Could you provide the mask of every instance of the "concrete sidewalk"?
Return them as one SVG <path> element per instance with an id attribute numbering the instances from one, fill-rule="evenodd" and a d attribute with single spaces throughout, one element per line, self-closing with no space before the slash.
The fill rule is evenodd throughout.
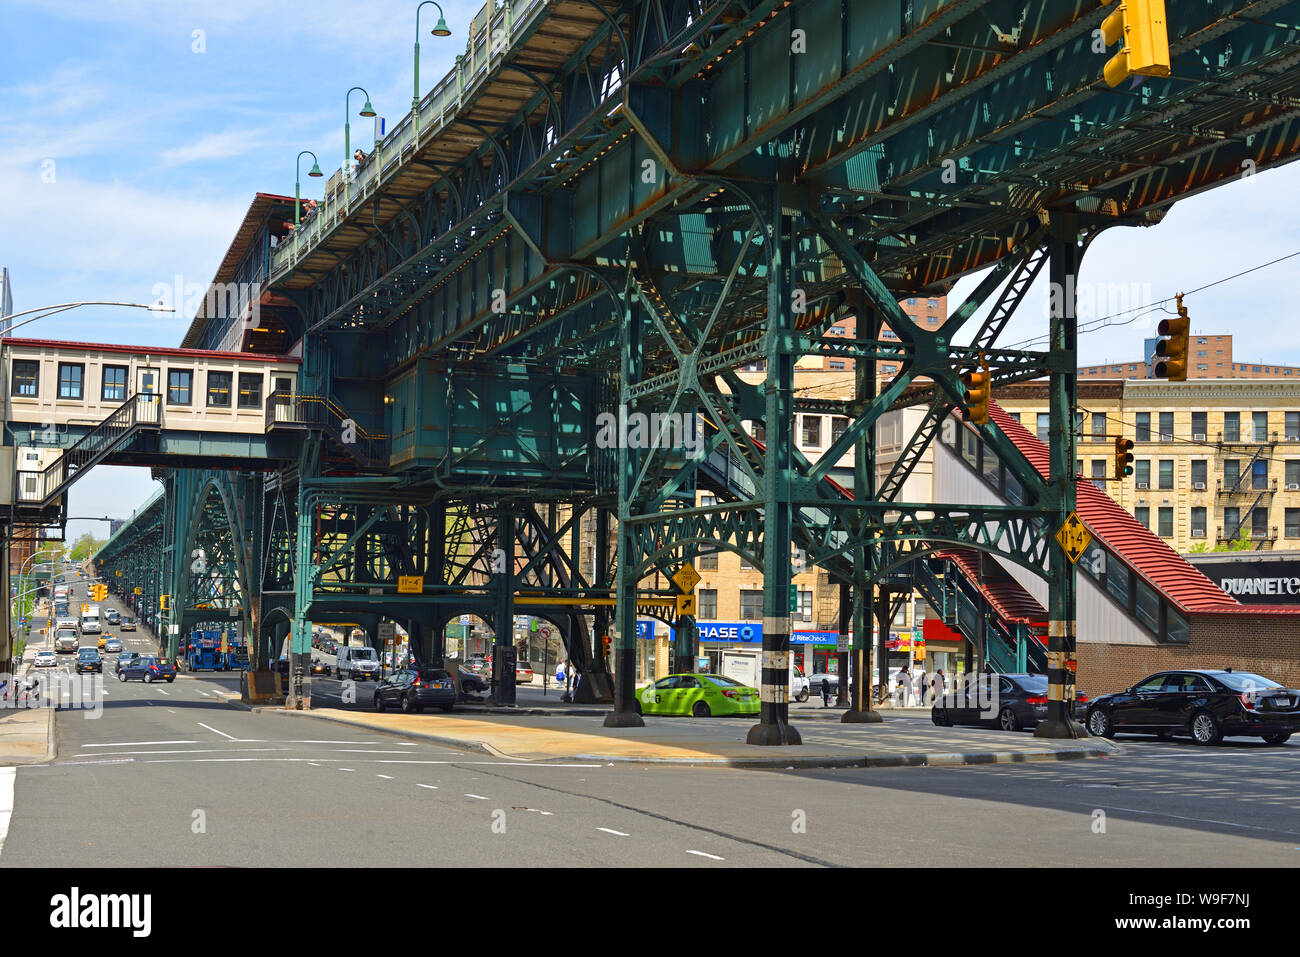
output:
<path id="1" fill-rule="evenodd" d="M 25 709 L 5 708 L 0 711 L 0 766 L 11 766 L 47 763 L 55 757 L 54 725 L 55 708 L 37 708 Z"/>
<path id="2" fill-rule="evenodd" d="M 647 717 L 645 728 L 604 728 L 603 718 L 557 714 L 498 716 L 378 714 L 327 708 L 297 713 L 269 707 L 252 709 L 263 713 L 330 721 L 378 732 L 432 741 L 459 749 L 523 761 L 546 762 L 588 761 L 699 766 L 770 768 L 926 766 L 1030 762 L 1106 756 L 1121 753 L 1112 742 L 1091 738 L 1075 741 L 1037 739 L 1028 734 L 924 726 L 912 721 L 885 721 L 871 725 L 847 725 L 824 720 L 803 722 L 793 719 L 805 744 L 791 747 L 759 747 L 745 744 L 746 735 L 756 718 L 703 719 Z"/>

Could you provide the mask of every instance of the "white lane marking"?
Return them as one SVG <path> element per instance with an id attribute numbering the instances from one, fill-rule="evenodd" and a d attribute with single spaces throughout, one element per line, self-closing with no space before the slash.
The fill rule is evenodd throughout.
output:
<path id="1" fill-rule="evenodd" d="M 200 726 L 229 740 L 238 740 L 233 736 L 229 735 L 203 723 L 204 722 L 197 722 Z"/>
<path id="2" fill-rule="evenodd" d="M 123 757 L 125 758 L 81 761 L 63 761 L 57 762 L 57 766 L 70 765 L 116 764 L 135 762 L 136 759 L 132 757 Z"/>
<path id="3" fill-rule="evenodd" d="M 224 753 L 288 751 L 291 749 L 278 748 L 236 749 L 214 748 L 212 749 L 189 749 L 111 752 L 116 755 L 146 755 Z M 72 755 L 74 757 L 90 757 L 95 755 L 90 753 Z"/>
<path id="4" fill-rule="evenodd" d="M 316 766 L 318 767 L 321 765 L 317 762 L 311 761 L 308 762 L 308 764 L 312 766 Z"/>
<path id="5" fill-rule="evenodd" d="M 109 743 L 102 743 L 86 744 L 82 746 L 86 748 L 105 747 L 145 746 L 162 745 L 171 745 L 194 744 L 199 743 L 194 740 L 170 740 L 160 741 L 140 741 Z"/>
<path id="6" fill-rule="evenodd" d="M 195 689 L 199 695 L 204 696 L 209 696 L 209 692 L 198 689 Z"/>
<path id="7" fill-rule="evenodd" d="M 355 770 L 351 768 L 350 768 L 338 768 L 338 770 L 342 771 L 351 772 Z"/>
<path id="8" fill-rule="evenodd" d="M 290 739 L 292 740 L 280 741 L 276 743 L 297 743 L 320 744 L 364 744 L 371 743 L 378 744 L 378 741 L 374 742 L 343 740 L 302 739 Z"/>
<path id="9" fill-rule="evenodd" d="M 520 767 L 539 768 L 598 768 L 603 766 L 599 764 L 534 764 L 524 760 L 511 762 L 491 761 L 444 760 L 408 760 L 380 759 L 375 763 L 414 764 L 430 764 L 434 765 L 451 764 Z"/>
<path id="10" fill-rule="evenodd" d="M 392 776 L 391 776 L 380 774 L 375 775 L 379 778 L 383 779 L 387 779 L 389 780 L 393 779 Z"/>
<path id="11" fill-rule="evenodd" d="M 14 795 L 16 779 L 16 767 L 2 767 L 0 771 L 0 853 L 2 853 L 4 844 L 11 821 L 14 804 Z"/>
<path id="12" fill-rule="evenodd" d="M 169 695 L 170 693 L 164 689 L 159 688 L 158 690 L 165 695 Z"/>
<path id="13" fill-rule="evenodd" d="M 724 860 L 724 858 L 696 850 L 687 850 L 688 854 L 696 855 L 714 860 L 720 861 Z"/>
<path id="14" fill-rule="evenodd" d="M 177 712 L 173 709 L 168 709 L 169 713 L 175 714 Z"/>
<path id="15" fill-rule="evenodd" d="M 484 796 L 469 793 L 465 793 L 464 796 L 475 799 L 482 800 L 488 800 L 488 798 Z"/>
<path id="16" fill-rule="evenodd" d="M 417 784 L 418 787 L 429 789 L 437 789 L 439 787 L 425 784 Z"/>
<path id="17" fill-rule="evenodd" d="M 396 742 L 397 745 L 403 746 L 414 747 L 418 746 L 416 742 Z"/>
<path id="18" fill-rule="evenodd" d="M 399 754 L 408 753 L 399 751 L 382 749 L 367 749 L 345 748 L 334 748 L 330 749 L 332 753 L 350 753 L 373 754 Z"/>
<path id="19" fill-rule="evenodd" d="M 603 827 L 598 827 L 597 830 L 603 832 L 613 835 L 626 837 L 627 836 L 631 836 L 627 833 Z"/>

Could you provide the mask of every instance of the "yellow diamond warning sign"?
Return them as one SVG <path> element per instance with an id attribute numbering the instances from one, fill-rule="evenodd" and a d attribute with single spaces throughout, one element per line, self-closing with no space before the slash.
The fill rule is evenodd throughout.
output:
<path id="1" fill-rule="evenodd" d="M 1076 512 L 1071 512 L 1066 521 L 1056 533 L 1055 538 L 1065 552 L 1071 563 L 1076 563 L 1092 541 L 1092 535 L 1079 518 Z"/>
<path id="2" fill-rule="evenodd" d="M 688 562 L 672 576 L 672 580 L 683 593 L 691 593 L 700 580 L 701 577 L 692 564 Z"/>

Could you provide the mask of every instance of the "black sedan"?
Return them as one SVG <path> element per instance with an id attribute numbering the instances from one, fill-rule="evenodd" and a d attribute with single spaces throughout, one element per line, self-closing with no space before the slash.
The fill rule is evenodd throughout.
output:
<path id="1" fill-rule="evenodd" d="M 175 681 L 176 676 L 176 667 L 163 658 L 147 655 L 143 655 L 131 660 L 117 672 L 119 681 L 140 680 L 147 684 L 157 680 Z"/>
<path id="2" fill-rule="evenodd" d="M 374 706 L 377 711 L 383 711 L 390 706 L 399 707 L 404 713 L 421 712 L 428 706 L 436 706 L 446 713 L 452 711 L 457 698 L 453 681 L 447 670 L 431 668 L 418 669 L 405 667 L 380 682 L 376 688 L 374 696 Z"/>
<path id="3" fill-rule="evenodd" d="M 1167 671 L 1151 675 L 1124 691 L 1097 697 L 1087 711 L 1087 728 L 1095 736 L 1113 737 L 1116 732 L 1154 734 L 1165 740 L 1178 735 L 1191 736 L 1197 744 L 1216 745 L 1226 736 L 1257 736 L 1273 746 L 1283 744 L 1300 726 L 1300 690 L 1290 689 L 1257 674 L 1224 670 Z"/>
<path id="4" fill-rule="evenodd" d="M 932 706 L 932 722 L 937 726 L 972 725 L 999 728 L 1005 731 L 1032 730 L 1048 716 L 1048 679 L 1045 675 L 1026 673 L 985 674 L 948 692 Z M 1076 694 L 1076 707 L 1073 713 L 1078 714 L 1088 701 L 1087 695 Z"/>
<path id="5" fill-rule="evenodd" d="M 91 647 L 82 647 L 78 652 L 76 662 L 76 673 L 102 673 L 103 669 L 101 656 L 97 648 Z"/>

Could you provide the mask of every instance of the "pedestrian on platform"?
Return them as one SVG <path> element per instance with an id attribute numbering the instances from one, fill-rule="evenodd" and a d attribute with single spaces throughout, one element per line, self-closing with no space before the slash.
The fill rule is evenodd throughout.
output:
<path id="1" fill-rule="evenodd" d="M 820 692 L 823 700 L 824 708 L 829 707 L 831 695 L 831 689 L 829 681 L 827 677 L 822 678 Z"/>

